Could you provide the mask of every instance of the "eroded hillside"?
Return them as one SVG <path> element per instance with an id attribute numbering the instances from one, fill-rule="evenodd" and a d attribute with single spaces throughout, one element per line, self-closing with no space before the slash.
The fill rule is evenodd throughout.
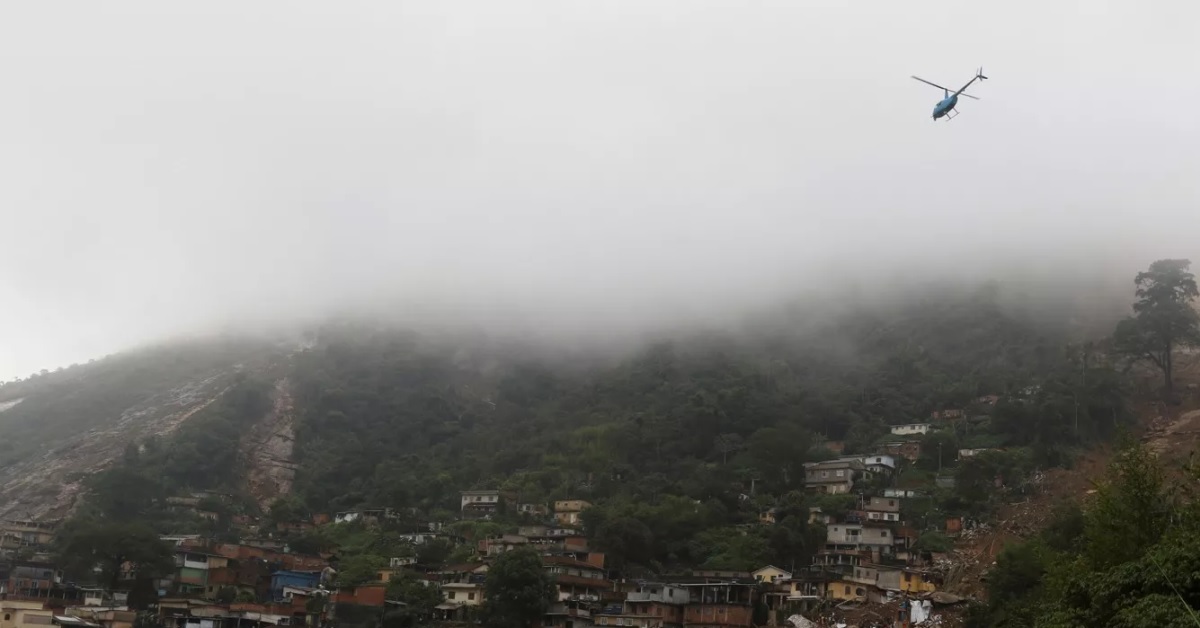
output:
<path id="1" fill-rule="evenodd" d="M 987 574 L 995 567 L 997 558 L 1007 545 L 1035 537 L 1050 524 L 1058 507 L 1070 502 L 1083 503 L 1095 490 L 1095 482 L 1104 475 L 1113 453 L 1111 443 L 1101 443 L 1074 461 L 1070 468 L 1048 469 L 1037 484 L 1037 490 L 1025 496 L 1012 498 L 1000 508 L 991 522 L 963 533 L 955 549 L 940 566 L 946 577 L 946 591 L 985 599 Z M 1176 379 L 1180 404 L 1164 404 L 1155 394 L 1144 392 L 1133 408 L 1137 419 L 1132 431 L 1149 450 L 1160 458 L 1169 471 L 1180 471 L 1200 448 L 1200 361 L 1189 351 L 1182 358 Z M 1158 382 L 1157 372 L 1140 369 L 1140 376 L 1136 380 L 1142 390 L 1152 390 Z"/>
<path id="2" fill-rule="evenodd" d="M 7 406 L 0 416 L 0 519 L 52 519 L 66 516 L 75 504 L 85 478 L 109 466 L 132 443 L 172 434 L 189 419 L 221 397 L 239 372 L 261 368 L 269 354 L 262 345 L 242 342 L 212 342 L 175 345 L 125 354 L 6 385 L 0 389 L 0 402 Z"/>
<path id="3" fill-rule="evenodd" d="M 39 456 L 25 459 L 0 470 L 0 518 L 39 519 L 59 518 L 69 513 L 82 487 L 82 479 L 89 474 L 106 467 L 123 452 L 128 443 L 154 435 L 163 436 L 171 434 L 187 419 L 210 404 L 226 390 L 228 373 L 220 373 L 153 397 L 128 409 L 110 426 L 95 428 L 68 438 L 60 446 L 46 451 Z"/>
<path id="4" fill-rule="evenodd" d="M 263 512 L 267 511 L 273 501 L 291 491 L 296 469 L 296 465 L 292 457 L 295 438 L 294 429 L 294 409 L 290 381 L 285 378 L 276 383 L 273 393 L 271 410 L 247 432 L 242 441 L 241 454 L 246 466 L 246 484 L 248 492 Z"/>

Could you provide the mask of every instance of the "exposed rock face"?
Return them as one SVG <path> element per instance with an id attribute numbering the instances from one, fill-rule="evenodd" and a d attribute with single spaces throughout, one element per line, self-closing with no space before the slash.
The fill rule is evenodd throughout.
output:
<path id="1" fill-rule="evenodd" d="M 166 435 L 172 433 L 186 420 L 221 396 L 228 388 L 229 373 L 220 373 L 152 397 L 124 411 L 116 422 L 107 427 L 97 428 L 78 434 L 64 434 L 61 445 L 0 470 L 0 518 L 35 520 L 64 518 L 71 512 L 82 489 L 82 478 L 103 469 L 124 452 L 126 445 L 153 435 Z"/>
<path id="2" fill-rule="evenodd" d="M 256 424 L 242 440 L 241 454 L 246 463 L 248 491 L 264 512 L 268 510 L 272 502 L 290 492 L 295 475 L 296 465 L 292 458 L 294 443 L 294 412 L 290 381 L 285 378 L 276 383 L 272 410 Z"/>

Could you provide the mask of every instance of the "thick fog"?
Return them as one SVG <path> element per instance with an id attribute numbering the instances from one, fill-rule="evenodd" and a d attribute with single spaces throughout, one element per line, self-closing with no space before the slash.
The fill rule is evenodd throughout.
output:
<path id="1" fill-rule="evenodd" d="M 698 0 L 331 2 L 8 2 L 0 10 L 0 295 L 0 377 L 90 358 L 160 336 L 248 321 L 262 323 L 372 307 L 420 318 L 463 318 L 600 331 L 725 316 L 823 287 L 855 281 L 893 284 L 937 275 L 1129 277 L 1153 258 L 1196 256 L 1200 209 L 1199 83 L 1194 80 L 1200 5 L 1184 1 L 1055 3 L 837 2 Z M 957 120 L 933 122 L 930 112 L 943 93 L 908 78 L 912 73 L 953 88 L 964 84 L 980 64 L 991 79 L 970 89 Z"/>

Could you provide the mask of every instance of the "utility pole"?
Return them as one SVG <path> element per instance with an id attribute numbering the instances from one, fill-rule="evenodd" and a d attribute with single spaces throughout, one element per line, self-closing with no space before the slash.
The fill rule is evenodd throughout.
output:
<path id="1" fill-rule="evenodd" d="M 1073 393 L 1074 409 L 1074 429 L 1075 437 L 1078 438 L 1079 434 L 1079 403 L 1077 394 Z"/>
<path id="2" fill-rule="evenodd" d="M 943 444 L 940 440 L 938 443 L 938 475 L 940 476 L 942 469 L 942 446 Z"/>

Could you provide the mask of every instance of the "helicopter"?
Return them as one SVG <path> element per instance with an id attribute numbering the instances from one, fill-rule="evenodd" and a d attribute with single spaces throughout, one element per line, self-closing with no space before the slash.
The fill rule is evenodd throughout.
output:
<path id="1" fill-rule="evenodd" d="M 978 100 L 980 99 L 964 92 L 967 88 L 977 80 L 985 80 L 989 78 L 982 74 L 982 68 L 980 67 L 976 74 L 968 83 L 958 90 L 952 93 L 949 89 L 913 75 L 912 78 L 919 81 L 943 90 L 945 96 L 935 107 L 933 111 L 933 120 L 937 120 L 945 116 L 949 120 L 957 117 L 958 113 L 955 108 L 957 104 L 959 95 Z"/>

